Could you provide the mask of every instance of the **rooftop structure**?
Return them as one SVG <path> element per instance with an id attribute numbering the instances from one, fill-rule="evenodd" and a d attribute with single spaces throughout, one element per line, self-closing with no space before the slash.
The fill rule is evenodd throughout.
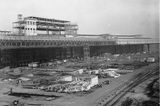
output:
<path id="1" fill-rule="evenodd" d="M 78 26 L 77 24 L 74 24 L 69 21 L 63 20 L 52 19 L 46 18 L 37 17 L 31 16 L 23 18 L 21 14 L 20 15 L 19 13 L 17 22 L 13 22 L 13 28 L 15 33 L 19 35 L 24 35 L 28 36 L 39 35 L 39 34 L 44 35 L 42 34 L 47 35 L 65 35 L 63 36 L 70 35 L 75 35 L 77 34 Z"/>

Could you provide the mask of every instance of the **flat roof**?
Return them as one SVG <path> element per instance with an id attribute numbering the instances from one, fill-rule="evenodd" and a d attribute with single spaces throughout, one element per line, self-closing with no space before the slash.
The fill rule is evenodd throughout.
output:
<path id="1" fill-rule="evenodd" d="M 1 31 L 0 29 L 0 32 L 12 32 L 10 31 Z"/>
<path id="2" fill-rule="evenodd" d="M 127 37 L 129 38 L 125 37 L 121 37 L 116 39 L 153 39 L 151 38 L 143 37 L 139 37 L 135 38 L 137 37 L 131 38 Z"/>
<path id="3" fill-rule="evenodd" d="M 116 41 L 114 40 L 109 40 L 101 38 L 98 39 L 94 38 L 87 38 L 89 39 L 83 38 L 70 37 L 66 38 L 68 37 L 62 37 L 48 36 L 38 36 L 40 35 L 34 36 L 24 36 L 12 35 L 8 36 L 0 35 L 0 39 L 7 40 L 48 40 L 48 41 L 52 40 L 55 41 L 53 40 L 58 41 L 67 41 L 65 40 L 72 41 L 98 41 L 96 42 L 103 41 L 109 41 L 107 42 L 112 41 Z"/>
<path id="4" fill-rule="evenodd" d="M 77 37 L 86 37 L 86 36 L 91 37 L 95 37 L 99 36 L 97 37 L 109 36 L 116 37 L 118 39 L 150 39 L 152 38 L 144 37 L 141 35 L 117 35 L 103 34 L 98 35 L 92 34 L 77 34 Z"/>
<path id="5" fill-rule="evenodd" d="M 69 22 L 71 21 L 61 20 L 48 18 L 37 17 L 33 16 L 28 16 L 30 17 L 24 17 L 26 18 L 35 19 L 39 20 L 48 21 L 61 22 L 66 23 L 64 22 Z"/>

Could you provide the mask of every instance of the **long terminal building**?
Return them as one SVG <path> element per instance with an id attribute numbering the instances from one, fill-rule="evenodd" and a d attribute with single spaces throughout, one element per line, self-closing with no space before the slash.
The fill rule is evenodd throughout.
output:
<path id="1" fill-rule="evenodd" d="M 36 17 L 33 16 L 22 18 L 22 15 L 18 15 L 18 19 L 13 25 L 14 32 L 10 33 L 4 34 L 5 30 L 0 32 L 0 67 L 8 66 L 15 67 L 20 66 L 24 66 L 31 62 L 43 62 L 50 61 L 56 59 L 79 58 L 87 59 L 91 57 L 100 55 L 104 53 L 108 53 L 117 54 L 126 53 L 149 52 L 154 52 L 158 51 L 159 43 L 154 39 L 144 37 L 140 35 L 113 35 L 107 34 L 95 35 L 77 34 L 78 26 L 77 24 L 74 24 L 69 21 Z"/>

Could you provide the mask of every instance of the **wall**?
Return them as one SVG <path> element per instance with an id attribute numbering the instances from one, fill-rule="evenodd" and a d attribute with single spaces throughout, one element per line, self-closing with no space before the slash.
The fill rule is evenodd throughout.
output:
<path id="1" fill-rule="evenodd" d="M 61 47 L 54 47 L 50 48 L 27 48 L 11 49 L 6 49 L 0 50 L 0 58 L 1 62 L 0 63 L 0 67 L 1 65 L 5 66 L 9 65 L 13 67 L 22 66 L 26 66 L 28 63 L 33 62 L 42 62 L 49 61 L 55 59 L 61 59 L 72 58 L 83 57 L 83 48 L 81 47 L 67 47 L 69 48 Z"/>
<path id="2" fill-rule="evenodd" d="M 58 59 L 77 58 L 83 58 L 84 56 L 84 50 L 82 46 L 77 46 L 75 47 L 57 47 L 39 48 L 28 48 L 10 49 L 0 49 L 0 66 L 14 66 L 12 67 L 20 66 L 24 66 L 31 62 L 40 62 L 49 61 L 53 59 Z M 90 56 L 97 56 L 102 54 L 105 53 L 119 54 L 124 53 L 132 53 L 148 51 L 153 52 L 159 52 L 159 44 L 148 44 L 150 45 L 144 44 L 133 44 L 131 45 L 115 45 L 97 46 L 91 46 L 90 49 Z"/>
<path id="3" fill-rule="evenodd" d="M 117 44 L 140 44 L 149 43 L 153 43 L 154 41 L 154 39 L 148 38 L 118 38 L 117 40 Z"/>
<path id="4" fill-rule="evenodd" d="M 37 35 L 37 29 L 36 20 L 30 19 L 26 19 L 25 22 L 26 23 L 25 26 L 24 30 L 25 34 L 25 35 L 29 36 L 33 35 Z"/>
<path id="5" fill-rule="evenodd" d="M 98 84 L 98 76 L 95 76 L 91 78 L 90 86 L 92 87 L 93 86 Z"/>

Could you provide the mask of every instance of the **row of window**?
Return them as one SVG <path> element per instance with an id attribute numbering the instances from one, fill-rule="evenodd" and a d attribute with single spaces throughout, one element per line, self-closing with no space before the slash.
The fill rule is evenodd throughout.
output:
<path id="1" fill-rule="evenodd" d="M 26 21 L 26 24 L 29 25 L 36 25 L 36 22 L 30 21 Z"/>
<path id="2" fill-rule="evenodd" d="M 36 30 L 36 28 L 25 28 L 25 30 Z"/>
<path id="3" fill-rule="evenodd" d="M 74 42 L 64 42 L 66 43 L 62 42 L 2 42 L 1 44 L 4 46 L 21 46 L 19 45 L 24 46 L 26 45 L 27 46 L 31 45 L 29 46 L 33 45 L 31 46 L 36 45 L 34 46 L 43 45 L 51 45 L 49 46 L 54 45 L 73 45 Z M 79 45 L 83 43 L 78 43 L 78 45 Z M 77 44 L 77 43 L 76 42 L 76 44 Z"/>
<path id="4" fill-rule="evenodd" d="M 42 45 L 46 46 L 47 44 L 48 46 L 51 45 L 49 46 L 56 45 L 67 45 L 65 46 L 70 45 L 82 45 L 83 44 L 84 45 L 89 43 L 87 42 L 2 42 L 1 44 L 4 46 L 26 46 L 24 45 L 29 46 L 29 45 L 32 46 L 36 45 L 34 46 Z M 97 43 L 99 42 L 95 43 L 94 42 L 92 43 L 97 45 L 100 44 L 105 44 L 105 42 L 101 42 Z"/>

